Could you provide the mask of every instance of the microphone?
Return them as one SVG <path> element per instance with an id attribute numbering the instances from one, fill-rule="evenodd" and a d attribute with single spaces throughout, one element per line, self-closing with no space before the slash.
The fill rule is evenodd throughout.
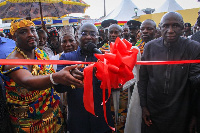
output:
<path id="1" fill-rule="evenodd" d="M 98 49 L 97 48 L 97 47 L 94 43 L 90 42 L 88 43 L 87 44 L 87 51 L 94 53 L 101 54 L 103 53 Z"/>

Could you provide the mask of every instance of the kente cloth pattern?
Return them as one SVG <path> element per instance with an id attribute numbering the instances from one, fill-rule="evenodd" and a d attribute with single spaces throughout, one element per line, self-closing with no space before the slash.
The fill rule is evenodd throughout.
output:
<path id="1" fill-rule="evenodd" d="M 141 54 L 143 54 L 144 47 L 145 43 L 144 40 L 143 42 L 141 38 L 140 41 L 139 39 L 135 45 L 136 46 L 140 49 Z"/>
<path id="2" fill-rule="evenodd" d="M 109 44 L 107 43 L 106 43 L 100 48 L 99 48 L 101 51 L 106 50 L 110 50 Z"/>
<path id="3" fill-rule="evenodd" d="M 11 26 L 10 31 L 11 35 L 15 35 L 14 34 L 19 28 L 33 26 L 35 27 L 35 25 L 32 21 L 23 19 L 22 20 L 18 21 L 20 22 L 14 21 L 11 22 Z"/>
<path id="4" fill-rule="evenodd" d="M 8 104 L 10 111 L 9 109 L 10 116 L 12 123 L 18 132 L 24 132 L 28 131 L 29 133 L 32 129 L 32 132 L 36 133 L 38 132 L 43 133 L 56 132 L 59 130 L 63 123 L 63 119 L 59 106 L 59 102 L 60 98 L 56 92 L 55 92 L 53 87 L 48 88 L 45 90 L 37 91 L 39 90 L 29 91 L 29 90 L 25 88 L 20 86 L 7 76 L 7 74 L 20 69 L 25 69 L 29 70 L 27 68 L 23 66 L 19 66 L 11 69 L 7 71 L 2 72 L 4 81 L 5 82 L 6 92 L 6 96 Z M 33 65 L 31 74 L 36 76 L 39 75 L 47 75 L 55 72 L 52 65 Z M 36 60 L 48 60 L 48 56 L 42 51 L 37 48 L 35 50 L 35 54 Z M 17 115 L 16 109 L 20 110 L 24 110 L 18 113 L 22 115 Z M 29 127 L 26 130 L 25 127 Z"/>

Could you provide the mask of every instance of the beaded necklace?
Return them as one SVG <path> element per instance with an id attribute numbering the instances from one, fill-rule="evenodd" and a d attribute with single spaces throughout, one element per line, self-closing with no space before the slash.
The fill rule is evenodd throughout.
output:
<path id="1" fill-rule="evenodd" d="M 21 56 L 22 54 L 25 59 L 31 59 L 29 58 L 28 57 L 24 52 L 19 49 L 21 48 L 15 47 L 15 50 L 21 54 Z"/>

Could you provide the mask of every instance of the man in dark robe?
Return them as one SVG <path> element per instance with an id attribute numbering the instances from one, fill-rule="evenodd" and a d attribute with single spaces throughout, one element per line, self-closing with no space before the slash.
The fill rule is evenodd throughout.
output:
<path id="1" fill-rule="evenodd" d="M 191 97 L 193 92 L 193 88 L 198 86 L 198 82 L 200 75 L 200 64 L 175 64 L 173 65 L 142 65 L 140 69 L 140 73 L 138 85 L 138 89 L 140 97 L 140 104 L 142 108 L 142 115 L 143 119 L 142 126 L 142 133 L 185 133 L 189 132 L 188 127 L 189 127 L 191 104 Z M 158 39 L 150 41 L 145 45 L 144 52 L 142 58 L 143 61 L 168 61 L 191 60 L 200 59 L 200 43 L 181 37 L 183 30 L 184 24 L 182 16 L 178 13 L 174 12 L 169 12 L 162 17 L 160 24 L 160 26 L 162 37 Z"/>
<path id="2" fill-rule="evenodd" d="M 98 117 L 95 116 L 90 113 L 85 109 L 83 101 L 83 97 L 84 89 L 82 88 L 74 88 L 70 86 L 64 86 L 60 85 L 56 86 L 58 92 L 62 93 L 67 91 L 68 114 L 68 118 L 67 122 L 68 130 L 71 133 L 110 133 L 112 132 L 108 125 L 109 124 L 110 126 L 114 127 L 114 122 L 112 117 L 110 104 L 110 100 L 107 101 L 106 108 L 107 114 L 108 124 L 106 122 L 104 117 L 102 102 L 102 89 L 100 88 L 101 82 L 101 81 L 97 79 L 94 74 L 93 79 L 93 85 L 94 103 L 95 113 Z M 79 46 L 77 50 L 71 52 L 65 53 L 61 55 L 60 60 L 69 60 L 76 61 L 91 62 L 95 62 L 98 60 L 97 59 L 94 55 L 93 51 L 88 46 L 92 44 L 96 45 L 97 43 L 98 35 L 98 31 L 94 24 L 86 23 L 79 28 L 78 35 Z M 78 71 L 74 69 L 70 72 L 74 72 L 77 77 L 78 78 L 82 79 L 82 73 L 80 71 L 83 71 L 84 68 L 82 68 Z M 59 65 L 58 64 L 57 71 L 59 71 L 67 65 Z M 58 90 L 62 88 L 62 91 Z"/>

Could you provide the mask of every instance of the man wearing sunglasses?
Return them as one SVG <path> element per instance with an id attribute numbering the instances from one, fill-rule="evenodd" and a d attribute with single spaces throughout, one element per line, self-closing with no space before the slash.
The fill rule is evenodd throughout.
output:
<path id="1" fill-rule="evenodd" d="M 59 86 L 63 88 L 63 92 L 67 91 L 68 113 L 68 118 L 67 123 L 68 131 L 71 133 L 111 133 L 111 131 L 104 119 L 103 106 L 101 105 L 102 101 L 102 91 L 100 87 L 101 82 L 94 76 L 93 75 L 94 100 L 95 108 L 95 112 L 98 117 L 95 116 L 86 111 L 83 104 L 83 93 L 84 89 L 82 88 L 75 88 L 68 86 Z M 95 46 L 97 44 L 98 36 L 98 30 L 93 24 L 87 23 L 81 26 L 78 32 L 78 38 L 79 46 L 77 50 L 72 52 L 62 54 L 60 58 L 60 60 L 70 60 L 77 61 L 92 62 L 96 62 L 97 60 L 95 56 L 94 57 L 93 49 L 90 48 L 91 44 Z M 108 100 L 106 104 L 108 123 L 111 126 L 113 126 L 113 120 L 111 115 L 110 100 Z M 81 72 L 85 68 L 81 68 L 80 71 L 76 69 L 70 72 L 78 79 L 83 79 L 83 73 Z M 57 71 L 61 70 L 66 65 L 58 65 Z"/>

